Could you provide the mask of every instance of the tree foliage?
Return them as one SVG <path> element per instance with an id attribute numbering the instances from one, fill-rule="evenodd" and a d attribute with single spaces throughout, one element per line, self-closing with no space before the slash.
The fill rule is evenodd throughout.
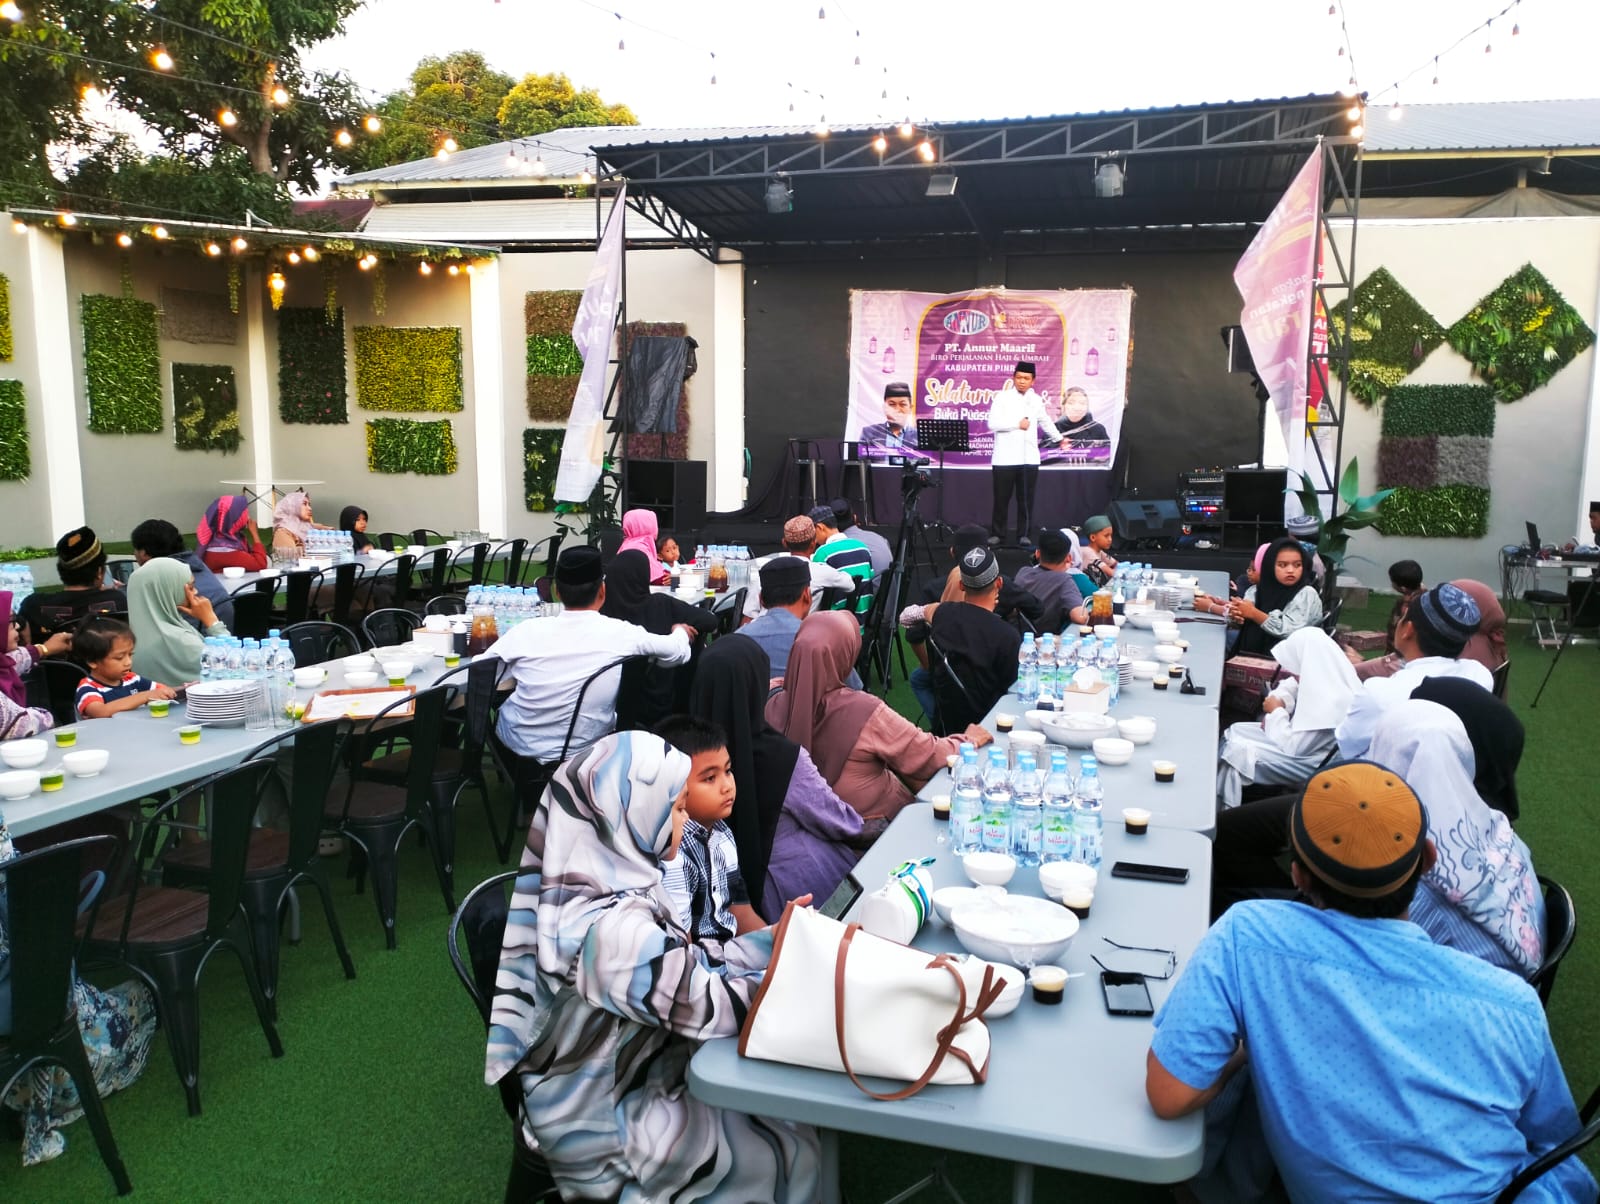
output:
<path id="1" fill-rule="evenodd" d="M 491 69 L 482 53 L 475 51 L 456 51 L 442 57 L 424 57 L 411 74 L 409 88 L 390 93 L 379 103 L 378 112 L 385 124 L 381 134 L 361 145 L 359 159 L 364 168 L 374 168 L 429 157 L 448 135 L 463 149 L 500 141 L 498 114 L 502 101 L 515 83 L 512 76 Z"/>
<path id="2" fill-rule="evenodd" d="M 638 125 L 638 119 L 626 105 L 605 103 L 595 88 L 577 88 L 564 73 L 538 74 L 530 73 L 508 91 L 498 109 L 498 121 L 508 137 L 527 137 L 562 128 L 609 125 Z"/>

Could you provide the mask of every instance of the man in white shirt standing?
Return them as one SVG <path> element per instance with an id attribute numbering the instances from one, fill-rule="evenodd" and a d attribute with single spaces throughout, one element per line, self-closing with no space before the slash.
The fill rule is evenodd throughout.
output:
<path id="1" fill-rule="evenodd" d="M 519 757 L 549 763 L 559 760 L 580 690 L 588 677 L 608 664 L 632 655 L 648 655 L 661 665 L 674 666 L 689 662 L 694 629 L 680 623 L 666 636 L 656 636 L 635 625 L 598 613 L 605 597 L 601 552 L 594 547 L 574 547 L 561 551 L 555 570 L 555 590 L 564 608 L 559 615 L 525 620 L 495 642 L 486 654 L 506 662 L 516 688 L 501 708 L 496 731 L 506 748 Z M 600 676 L 588 688 L 574 729 L 570 752 L 577 753 L 610 731 L 615 724 L 615 705 L 621 669 Z"/>
<path id="2" fill-rule="evenodd" d="M 991 401 L 987 425 L 993 435 L 992 466 L 993 507 L 988 544 L 998 546 L 1005 536 L 1011 496 L 1017 494 L 1019 544 L 1025 548 L 1031 547 L 1032 514 L 1040 463 L 1038 432 L 1042 429 L 1051 445 L 1059 447 L 1063 439 L 1046 412 L 1041 398 L 1033 390 L 1035 364 L 1024 360 L 1016 364 L 1011 381 Z"/>

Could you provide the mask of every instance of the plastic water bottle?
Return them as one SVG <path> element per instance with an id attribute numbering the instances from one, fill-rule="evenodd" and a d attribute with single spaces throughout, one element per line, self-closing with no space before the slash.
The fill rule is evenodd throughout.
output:
<path id="1" fill-rule="evenodd" d="M 1101 864 L 1103 845 L 1103 791 L 1098 775 L 1097 761 L 1091 756 L 1086 755 L 1080 758 L 1080 771 L 1074 804 L 1074 825 L 1077 846 L 1075 860 L 1096 868 Z"/>
<path id="2" fill-rule="evenodd" d="M 1018 766 L 1012 777 L 1013 806 L 1012 833 L 1012 854 L 1020 867 L 1033 867 L 1040 864 L 1043 838 L 1043 793 L 1042 778 L 1037 767 L 1035 754 L 1029 750 L 1018 754 Z"/>
<path id="3" fill-rule="evenodd" d="M 955 772 L 950 823 L 953 852 L 958 856 L 981 849 L 982 790 L 976 749 L 971 743 L 963 743 L 960 747 L 960 759 Z"/>
<path id="4" fill-rule="evenodd" d="M 1109 706 L 1114 707 L 1118 701 L 1120 673 L 1117 641 L 1113 638 L 1107 638 L 1101 643 L 1097 661 L 1101 677 L 1106 684 L 1109 694 Z"/>
<path id="5" fill-rule="evenodd" d="M 215 675 L 215 663 L 216 637 L 204 637 L 200 661 L 200 681 L 207 682 L 213 680 Z"/>
<path id="6" fill-rule="evenodd" d="M 1047 694 L 1057 698 L 1061 695 L 1055 634 L 1047 633 L 1041 637 L 1040 646 L 1037 656 L 1038 664 L 1038 693 Z"/>
<path id="7" fill-rule="evenodd" d="M 229 680 L 237 680 L 243 678 L 243 650 L 240 640 L 236 637 L 227 637 L 225 645 L 225 654 L 223 660 L 223 669 L 222 678 Z"/>
<path id="8" fill-rule="evenodd" d="M 1041 859 L 1045 862 L 1074 860 L 1075 846 L 1075 828 L 1072 784 L 1069 778 L 1065 751 L 1052 751 L 1050 771 L 1044 782 L 1042 790 L 1043 824 L 1041 847 Z"/>
<path id="9" fill-rule="evenodd" d="M 256 639 L 244 639 L 241 659 L 244 680 L 259 680 L 262 676 L 262 668 L 261 653 L 259 643 Z"/>
<path id="10" fill-rule="evenodd" d="M 1070 637 L 1063 637 L 1058 643 L 1056 668 L 1059 687 L 1063 690 L 1070 684 L 1078 663 L 1078 642 Z"/>
<path id="11" fill-rule="evenodd" d="M 1024 633 L 1018 656 L 1018 668 L 1016 682 L 1016 693 L 1020 701 L 1031 706 L 1037 699 L 1041 691 L 1037 656 L 1032 633 Z"/>
<path id="12" fill-rule="evenodd" d="M 981 844 L 983 851 L 1009 854 L 1012 848 L 1011 829 L 1014 796 L 1010 783 L 1010 775 L 1006 750 L 991 748 L 989 755 L 989 764 L 983 782 L 981 823 L 982 821 Z"/>

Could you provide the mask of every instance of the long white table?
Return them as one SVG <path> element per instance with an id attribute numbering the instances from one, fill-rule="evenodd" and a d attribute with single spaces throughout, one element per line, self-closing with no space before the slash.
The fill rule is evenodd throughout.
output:
<path id="1" fill-rule="evenodd" d="M 408 553 L 384 551 L 373 545 L 373 553 L 357 555 L 355 562 L 363 567 L 365 577 L 394 574 L 400 556 Z M 231 593 L 239 592 L 262 578 L 262 572 L 248 571 L 238 577 L 219 577 Z M 504 548 L 505 541 L 490 541 L 490 550 L 485 564 L 503 563 L 509 558 L 510 550 Z M 419 563 L 438 551 L 449 551 L 452 557 L 461 549 L 450 548 L 446 545 L 430 546 L 416 556 Z M 319 567 L 330 584 L 337 565 L 330 564 Z M 281 584 L 283 576 L 296 568 L 286 567 L 272 570 Z"/>
<path id="2" fill-rule="evenodd" d="M 859 1092 L 844 1075 L 740 1058 L 735 1038 L 707 1042 L 692 1058 L 687 1079 L 693 1096 L 713 1105 L 818 1126 L 823 1136 L 823 1200 L 835 1204 L 839 1197 L 837 1132 L 844 1131 L 994 1157 L 1014 1163 L 1012 1201 L 1025 1204 L 1032 1199 L 1034 1166 L 1047 1166 L 1150 1183 L 1178 1183 L 1199 1171 L 1203 1150 L 1203 1123 L 1199 1114 L 1168 1123 L 1154 1116 L 1144 1094 L 1145 1060 L 1153 1029 L 1148 1019 L 1109 1016 L 1104 1007 L 1093 952 L 1115 969 L 1157 970 L 1156 965 L 1113 950 L 1100 939 L 1176 952 L 1180 974 L 1208 925 L 1211 872 L 1211 842 L 1197 832 L 1153 828 L 1143 837 L 1128 836 L 1119 822 L 1106 822 L 1105 852 L 1093 908 L 1060 964 L 1085 977 L 1070 979 L 1062 1006 L 1039 1006 L 1026 994 L 1014 1014 L 990 1022 L 993 1044 L 988 1081 L 982 1086 L 931 1087 L 908 1100 L 880 1103 Z M 882 884 L 895 865 L 932 854 L 935 887 L 968 884 L 956 857 L 936 842 L 940 826 L 926 805 L 907 806 L 857 865 L 854 876 L 868 893 Z M 1117 859 L 1187 867 L 1190 880 L 1178 886 L 1109 877 Z M 934 921 L 914 941 L 918 949 L 960 951 L 953 932 Z M 1008 890 L 1041 896 L 1036 870 L 1019 869 Z M 1174 980 L 1150 981 L 1151 999 L 1159 1009 Z"/>
<path id="3" fill-rule="evenodd" d="M 199 744 L 185 745 L 178 740 L 177 729 L 188 723 L 185 705 L 174 702 L 165 718 L 154 718 L 146 708 L 71 725 L 78 734 L 76 744 L 69 749 L 56 749 L 50 731 L 42 736 L 52 745 L 42 768 L 59 767 L 62 753 L 86 749 L 105 749 L 111 754 L 106 769 L 94 778 L 67 777 L 61 791 L 36 794 L 20 802 L 0 801 L 0 812 L 14 835 L 24 835 L 177 787 L 238 764 L 254 749 L 279 732 L 205 725 Z M 451 671 L 440 657 L 418 663 L 407 683 L 423 689 Z M 297 689 L 294 696 L 303 703 L 318 691 L 345 688 L 343 661 L 327 662 L 328 680 L 313 690 Z M 396 657 L 403 655 L 400 649 L 388 649 Z"/>

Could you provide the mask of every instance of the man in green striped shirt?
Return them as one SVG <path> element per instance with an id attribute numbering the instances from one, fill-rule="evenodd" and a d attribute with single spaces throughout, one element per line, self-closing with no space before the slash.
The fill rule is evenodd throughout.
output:
<path id="1" fill-rule="evenodd" d="M 871 602 L 871 595 L 862 591 L 869 590 L 873 575 L 870 551 L 863 542 L 844 535 L 837 524 L 838 520 L 831 506 L 820 505 L 808 512 L 817 530 L 817 544 L 812 558 L 841 571 L 859 582 L 855 609 L 857 613 L 865 613 Z M 849 603 L 841 602 L 835 609 L 845 609 Z"/>

